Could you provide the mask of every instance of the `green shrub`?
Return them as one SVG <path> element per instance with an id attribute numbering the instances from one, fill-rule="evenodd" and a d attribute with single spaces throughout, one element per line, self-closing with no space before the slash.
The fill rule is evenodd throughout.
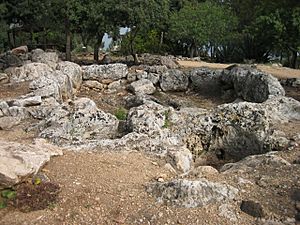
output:
<path id="1" fill-rule="evenodd" d="M 126 120 L 127 114 L 127 110 L 122 107 L 121 107 L 117 109 L 115 113 L 115 117 L 116 116 L 118 120 Z"/>

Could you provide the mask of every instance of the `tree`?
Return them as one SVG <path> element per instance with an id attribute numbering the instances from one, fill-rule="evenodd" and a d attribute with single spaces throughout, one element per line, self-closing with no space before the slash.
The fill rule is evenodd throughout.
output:
<path id="1" fill-rule="evenodd" d="M 137 37 L 141 34 L 147 34 L 149 31 L 157 29 L 162 29 L 166 22 L 169 14 L 169 0 L 130 0 L 122 2 L 122 7 L 125 13 L 126 17 L 125 21 L 125 25 L 130 28 L 130 32 L 127 34 L 128 46 L 129 53 L 133 56 L 135 63 L 138 63 L 138 59 L 137 55 L 136 46 Z"/>
<path id="2" fill-rule="evenodd" d="M 192 4 L 187 4 L 183 6 L 184 7 L 177 12 L 174 12 L 171 17 L 171 24 L 169 33 L 171 37 L 183 46 L 188 46 L 189 48 L 190 57 L 193 57 L 197 48 L 207 45 L 211 47 L 211 53 L 213 56 L 213 48 L 218 46 L 227 39 L 230 33 L 234 28 L 236 23 L 236 19 L 229 9 L 224 6 L 208 1 L 207 2 Z"/>

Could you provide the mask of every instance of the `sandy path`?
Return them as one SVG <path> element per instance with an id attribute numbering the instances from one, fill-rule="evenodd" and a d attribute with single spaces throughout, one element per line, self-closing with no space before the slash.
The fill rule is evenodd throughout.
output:
<path id="1" fill-rule="evenodd" d="M 274 66 L 264 65 L 260 64 L 256 66 L 259 67 L 257 68 L 267 73 L 269 73 L 278 78 L 300 78 L 300 70 L 298 69 L 293 69 L 284 67 Z M 233 64 L 208 63 L 207 62 L 187 61 L 177 61 L 179 65 L 183 67 L 188 68 L 204 67 L 216 69 L 223 69 Z"/>

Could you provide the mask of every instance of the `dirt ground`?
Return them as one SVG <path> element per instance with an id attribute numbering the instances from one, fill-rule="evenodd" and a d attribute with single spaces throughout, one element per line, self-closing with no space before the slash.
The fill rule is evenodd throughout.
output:
<path id="1" fill-rule="evenodd" d="M 300 70 L 298 69 L 293 69 L 284 67 L 269 65 L 257 64 L 257 68 L 267 73 L 269 73 L 278 78 L 300 78 Z M 209 68 L 218 69 L 224 69 L 232 64 L 209 63 L 206 62 L 190 61 L 177 61 L 179 65 L 185 68 L 205 67 Z"/>

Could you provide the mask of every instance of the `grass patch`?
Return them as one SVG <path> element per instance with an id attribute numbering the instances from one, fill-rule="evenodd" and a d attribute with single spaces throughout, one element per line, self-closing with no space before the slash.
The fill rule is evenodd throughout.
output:
<path id="1" fill-rule="evenodd" d="M 118 120 L 126 120 L 127 116 L 127 110 L 122 107 L 121 107 L 117 109 L 115 113 L 115 117 L 116 116 Z"/>
<path id="2" fill-rule="evenodd" d="M 168 110 L 169 111 L 165 111 L 164 114 L 165 118 L 163 128 L 169 128 L 171 126 L 170 117 L 169 119 L 170 115 L 170 111 Z"/>

